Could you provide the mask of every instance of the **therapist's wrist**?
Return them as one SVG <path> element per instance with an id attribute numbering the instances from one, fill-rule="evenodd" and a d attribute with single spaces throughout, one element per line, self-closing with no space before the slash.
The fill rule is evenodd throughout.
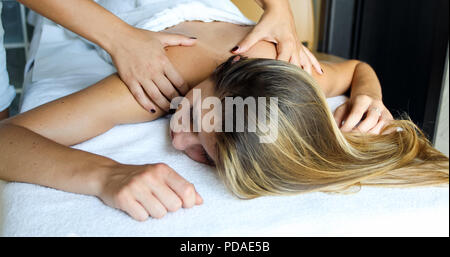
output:
<path id="1" fill-rule="evenodd" d="M 136 33 L 137 29 L 130 25 L 122 21 L 121 23 L 114 26 L 109 33 L 105 34 L 105 36 L 100 40 L 98 44 L 108 53 L 113 56 L 117 50 L 127 46 L 126 42 L 130 40 Z"/>

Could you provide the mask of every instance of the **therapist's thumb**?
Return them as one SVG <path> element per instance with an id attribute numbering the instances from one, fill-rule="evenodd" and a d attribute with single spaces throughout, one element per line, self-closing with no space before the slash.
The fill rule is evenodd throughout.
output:
<path id="1" fill-rule="evenodd" d="M 258 42 L 259 42 L 261 38 L 260 37 L 257 33 L 253 32 L 251 32 L 239 43 L 232 49 L 231 48 L 231 52 L 235 54 L 239 54 L 247 52 L 250 48 Z"/>
<path id="2" fill-rule="evenodd" d="M 194 37 L 189 37 L 184 35 L 171 33 L 160 33 L 159 38 L 164 47 L 171 46 L 191 46 L 195 44 L 198 38 Z"/>

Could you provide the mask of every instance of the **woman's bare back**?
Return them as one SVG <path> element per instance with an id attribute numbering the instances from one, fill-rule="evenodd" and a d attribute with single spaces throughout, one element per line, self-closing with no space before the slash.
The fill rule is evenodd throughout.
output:
<path id="1" fill-rule="evenodd" d="M 226 60 L 232 55 L 231 50 L 236 45 L 249 33 L 252 28 L 251 26 L 242 26 L 234 24 L 222 22 L 210 22 L 208 23 L 196 21 L 184 22 L 165 30 L 166 32 L 182 34 L 197 38 L 197 42 L 195 46 L 189 47 L 178 46 L 174 47 L 169 47 L 166 49 L 168 57 L 178 71 L 188 84 L 192 87 L 204 80 L 212 73 L 217 66 Z M 263 41 L 258 43 L 247 52 L 246 56 L 250 57 L 271 58 L 276 58 L 276 49 L 273 43 Z"/>

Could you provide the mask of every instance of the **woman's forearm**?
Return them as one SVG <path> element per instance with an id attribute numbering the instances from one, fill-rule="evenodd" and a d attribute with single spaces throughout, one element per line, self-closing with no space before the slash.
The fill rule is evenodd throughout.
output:
<path id="1" fill-rule="evenodd" d="M 61 25 L 70 30 L 97 44 L 109 52 L 113 48 L 113 44 L 121 38 L 116 36 L 120 34 L 123 39 L 123 34 L 131 30 L 132 27 L 110 12 L 98 4 L 93 1 L 89 0 L 17 0 L 29 8 Z"/>
<path id="2" fill-rule="evenodd" d="M 351 85 L 350 94 L 352 96 L 363 95 L 367 95 L 377 100 L 382 100 L 382 92 L 380 83 L 376 74 L 372 67 L 366 63 L 360 61 L 355 68 Z"/>
<path id="3" fill-rule="evenodd" d="M 101 189 L 102 179 L 108 170 L 118 163 L 110 159 L 97 155 L 64 146 L 39 135 L 23 127 L 12 124 L 0 123 L 0 179 L 8 181 L 22 182 L 42 185 L 70 192 L 91 195 L 98 195 Z"/>
<path id="4" fill-rule="evenodd" d="M 377 134 L 382 133 L 385 126 L 389 121 L 393 119 L 392 115 L 382 102 L 382 92 L 380 83 L 374 70 L 367 64 L 356 60 L 346 61 L 349 70 L 344 68 L 339 69 L 344 82 L 351 76 L 350 86 L 350 99 L 335 109 L 333 116 L 337 124 L 343 132 L 351 132 Z M 339 80 L 339 75 L 335 75 L 334 78 Z"/>
<path id="5" fill-rule="evenodd" d="M 60 145 L 25 128 L 11 123 L 5 122 L 0 123 L 0 179 L 4 180 L 37 184 L 69 192 L 96 196 L 109 206 L 123 210 L 136 219 L 143 222 L 150 215 L 159 219 L 169 211 L 175 211 L 182 207 L 189 208 L 204 202 L 194 186 L 165 164 L 131 165 L 123 165 L 104 157 Z M 140 192 L 150 192 L 150 194 L 144 194 Z"/>

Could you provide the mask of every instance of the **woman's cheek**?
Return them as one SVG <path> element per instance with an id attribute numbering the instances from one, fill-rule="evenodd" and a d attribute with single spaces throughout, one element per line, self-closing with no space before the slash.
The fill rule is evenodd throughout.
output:
<path id="1" fill-rule="evenodd" d="M 200 151 L 198 151 L 194 149 L 189 149 L 185 151 L 185 153 L 188 157 L 197 162 L 204 163 L 205 161 L 202 156 Z"/>

